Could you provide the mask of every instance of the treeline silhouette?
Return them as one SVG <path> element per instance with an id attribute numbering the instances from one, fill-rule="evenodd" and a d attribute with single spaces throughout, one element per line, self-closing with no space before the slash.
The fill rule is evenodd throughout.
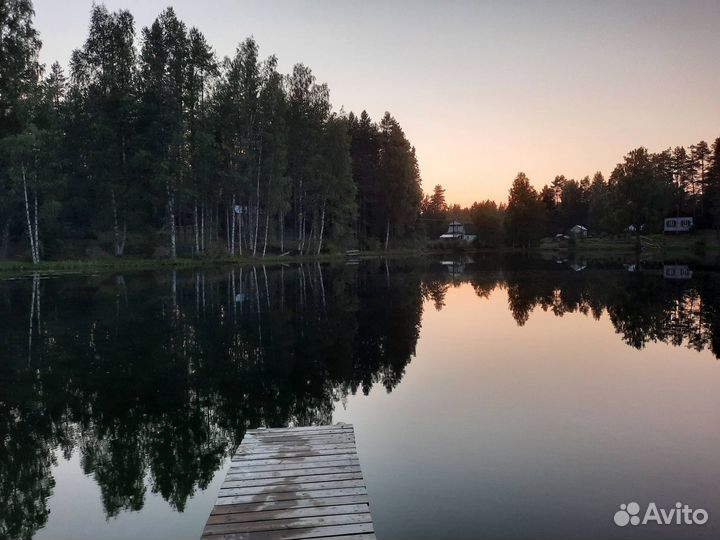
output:
<path id="1" fill-rule="evenodd" d="M 279 73 L 274 55 L 262 60 L 253 37 L 241 42 L 232 56 L 219 59 L 198 28 L 188 28 L 169 7 L 137 36 L 134 19 L 128 10 L 110 12 L 102 5 L 92 6 L 87 39 L 72 55 L 68 77 L 57 62 L 46 72 L 38 60 L 41 43 L 33 24 L 33 6 L 29 0 L 6 3 L 0 13 L 2 76 L 0 83 L 0 259 L 11 255 L 39 261 L 45 257 L 153 256 L 173 258 L 217 252 L 261 256 L 269 252 L 321 253 L 330 244 L 388 247 L 391 238 L 403 238 L 414 231 L 422 195 L 416 155 L 399 124 L 388 112 L 377 124 L 367 115 L 332 111 L 327 85 L 318 83 L 309 67 L 297 63 L 288 76 Z"/>
<path id="2" fill-rule="evenodd" d="M 0 281 L 0 304 L 7 315 L 1 332 L 3 348 L 0 377 L 0 537 L 28 539 L 48 521 L 47 500 L 55 488 L 52 473 L 56 452 L 66 458 L 79 451 L 82 468 L 99 485 L 106 516 L 143 508 L 147 492 L 151 488 L 180 512 L 196 490 L 205 488 L 250 427 L 323 424 L 331 423 L 334 403 L 357 391 L 368 393 L 375 384 L 390 392 L 401 380 L 418 340 L 422 305 L 418 275 L 403 265 L 377 264 L 357 275 L 355 269 L 329 268 L 313 265 L 276 269 L 240 268 L 224 273 L 150 273 L 100 278 Z"/>
<path id="3" fill-rule="evenodd" d="M 423 294 L 426 299 L 432 300 L 436 309 L 441 310 L 445 304 L 445 295 L 450 287 L 469 282 L 479 297 L 486 298 L 497 289 L 507 290 L 508 308 L 519 326 L 523 326 L 529 319 L 533 311 L 538 308 L 561 317 L 568 313 L 580 313 L 598 320 L 604 315 L 608 317 L 616 331 L 627 345 L 641 350 L 648 342 L 661 342 L 677 346 L 685 346 L 699 351 L 709 349 L 715 357 L 720 358 L 720 278 L 715 271 L 695 272 L 691 281 L 664 279 L 662 265 L 653 265 L 630 272 L 611 267 L 578 271 L 565 267 L 558 269 L 557 262 L 534 260 L 529 264 L 523 259 L 508 258 L 504 263 L 487 260 L 463 264 L 461 274 L 448 277 L 436 274 L 434 280 L 423 280 Z"/>
<path id="4" fill-rule="evenodd" d="M 538 191 L 523 172 L 519 173 L 511 186 L 507 203 L 498 204 L 493 201 L 477 202 L 467 208 L 447 204 L 442 185 L 435 186 L 433 193 L 425 197 L 422 204 L 422 216 L 431 236 L 437 237 L 448 220 L 455 219 L 474 224 L 479 243 L 484 246 L 496 246 L 504 243 L 528 248 L 543 237 L 566 233 L 575 225 L 585 226 L 594 234 L 618 234 L 630 231 L 634 234 L 662 232 L 664 217 L 693 217 L 695 228 L 715 228 L 720 232 L 720 137 L 710 146 L 703 140 L 688 149 L 681 146 L 651 154 L 646 148 L 638 148 L 628 153 L 612 172 L 607 181 L 600 171 L 591 178 L 587 176 L 578 181 L 560 174 Z"/>
<path id="5" fill-rule="evenodd" d="M 443 310 L 447 289 L 469 282 L 481 301 L 499 290 L 507 292 L 508 308 L 518 325 L 524 325 L 538 308 L 560 316 L 578 312 L 597 319 L 606 315 L 625 344 L 639 349 L 653 341 L 710 351 L 720 358 L 720 278 L 716 273 L 699 271 L 688 281 L 663 280 L 659 266 L 636 272 L 605 268 L 576 272 L 552 262 L 510 258 L 460 262 L 451 274 L 442 264 L 430 261 L 374 261 L 358 266 L 239 267 L 225 272 L 149 272 L 102 277 L 34 278 L 0 281 L 0 307 L 6 315 L 1 332 L 0 382 L 0 535 L 9 538 L 29 538 L 47 522 L 56 457 L 79 453 L 83 470 L 99 485 L 106 516 L 142 509 L 149 489 L 159 494 L 180 512 L 191 495 L 207 486 L 249 427 L 331 423 L 335 404 L 354 392 L 368 393 L 377 384 L 389 392 L 400 383 L 419 339 L 424 299 Z"/>

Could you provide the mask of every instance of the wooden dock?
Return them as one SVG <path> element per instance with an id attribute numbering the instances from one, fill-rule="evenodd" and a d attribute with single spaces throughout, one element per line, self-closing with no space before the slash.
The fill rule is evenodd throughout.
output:
<path id="1" fill-rule="evenodd" d="M 232 463 L 202 535 L 205 540 L 282 540 L 338 538 L 345 540 L 369 540 L 375 538 L 368 497 L 357 454 L 353 426 L 348 424 L 323 426 L 249 430 L 232 459 Z"/>

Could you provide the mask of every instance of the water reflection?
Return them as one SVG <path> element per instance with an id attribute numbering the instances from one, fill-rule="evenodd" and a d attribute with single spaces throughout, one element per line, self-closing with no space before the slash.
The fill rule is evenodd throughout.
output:
<path id="1" fill-rule="evenodd" d="M 68 458 L 74 448 L 79 449 L 83 471 L 92 475 L 100 487 L 105 514 L 110 518 L 125 510 L 142 510 L 148 485 L 180 512 L 194 491 L 204 488 L 248 427 L 331 422 L 334 401 L 359 390 L 367 393 L 374 384 L 381 384 L 389 391 L 398 384 L 412 355 L 418 335 L 422 299 L 418 282 L 404 277 L 411 273 L 397 267 L 391 274 L 385 264 L 365 269 L 359 277 L 356 269 L 327 269 L 317 264 L 270 271 L 264 267 L 236 268 L 224 273 L 195 273 L 139 274 L 111 277 L 15 280 L 2 282 L 4 355 L 0 367 L 0 431 L 3 441 L 0 458 L 0 537 L 29 538 L 47 522 L 49 512 L 46 503 L 55 485 L 51 473 L 57 447 Z"/>
<path id="2" fill-rule="evenodd" d="M 584 268 L 579 272 L 565 264 L 522 260 L 468 259 L 449 265 L 439 261 L 374 261 L 351 266 L 238 267 L 223 271 L 137 273 L 129 275 L 10 280 L 0 282 L 2 360 L 0 366 L 0 537 L 28 539 L 49 520 L 48 498 L 53 492 L 52 465 L 78 451 L 83 471 L 99 485 L 105 517 L 142 509 L 149 490 L 158 494 L 180 513 L 196 491 L 205 488 L 249 427 L 331 422 L 335 403 L 358 391 L 366 394 L 377 384 L 389 392 L 400 383 L 418 341 L 425 298 L 442 311 L 448 289 L 470 282 L 481 303 L 497 288 L 506 289 L 509 309 L 518 325 L 525 325 L 537 308 L 560 316 L 577 312 L 599 319 L 605 311 L 624 343 L 640 349 L 651 340 L 720 354 L 720 279 L 716 273 L 699 269 L 689 280 L 663 280 L 663 266 L 631 272 L 609 268 Z"/>

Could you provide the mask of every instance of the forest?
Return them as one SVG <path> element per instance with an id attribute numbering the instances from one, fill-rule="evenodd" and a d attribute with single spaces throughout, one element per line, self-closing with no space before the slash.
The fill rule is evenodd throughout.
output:
<path id="1" fill-rule="evenodd" d="M 72 55 L 67 75 L 58 62 L 47 68 L 39 63 L 40 37 L 33 25 L 34 12 L 31 0 L 3 2 L 0 12 L 0 258 L 31 259 L 118 256 L 170 258 L 217 254 L 264 256 L 268 253 L 318 254 L 333 246 L 359 245 L 378 249 L 414 233 L 422 197 L 416 154 L 398 122 L 388 112 L 376 123 L 364 111 L 358 115 L 333 110 L 327 85 L 319 83 L 308 66 L 296 64 L 289 75 L 279 73 L 277 57 L 260 58 L 258 43 L 251 37 L 240 42 L 233 56 L 219 59 L 201 32 L 181 21 L 169 7 L 138 34 L 130 11 L 111 12 L 101 4 L 92 7 L 87 39 Z"/>
<path id="2" fill-rule="evenodd" d="M 533 248 L 543 238 L 565 233 L 576 224 L 587 227 L 593 236 L 635 234 L 639 246 L 640 234 L 661 232 L 663 217 L 692 216 L 696 228 L 720 230 L 720 139 L 652 153 L 642 146 L 627 153 L 606 180 L 601 171 L 578 180 L 559 175 L 538 190 L 521 171 L 513 181 L 507 202 L 479 201 L 468 207 L 447 203 L 441 184 L 424 197 L 416 152 L 397 120 L 388 111 L 377 123 L 364 111 L 358 114 L 333 109 L 327 85 L 317 81 L 310 68 L 298 62 L 289 74 L 279 73 L 277 57 L 260 58 L 259 45 L 251 36 L 240 43 L 232 57 L 219 58 L 198 28 L 186 26 L 169 7 L 138 34 L 132 14 L 125 10 L 111 12 L 101 4 L 92 7 L 86 40 L 72 54 L 67 74 L 57 61 L 48 69 L 39 62 L 41 39 L 33 25 L 34 12 L 31 0 L 11 0 L 0 9 L 0 260 L 57 260 L 123 257 L 161 259 L 282 255 L 317 255 L 357 248 L 365 250 L 430 246 L 455 218 L 474 226 L 476 248 Z"/>
<path id="3" fill-rule="evenodd" d="M 425 225 L 435 238 L 442 233 L 447 222 L 455 219 L 473 224 L 480 246 L 490 247 L 506 244 L 518 247 L 530 247 L 544 237 L 565 233 L 576 224 L 589 229 L 593 235 L 641 234 L 663 232 L 663 218 L 677 216 L 692 217 L 696 228 L 717 229 L 720 237 L 720 137 L 710 147 L 704 140 L 687 148 L 681 146 L 651 154 L 644 146 L 630 151 L 614 169 L 607 181 L 600 171 L 579 181 L 559 175 L 538 191 L 523 172 L 518 173 L 510 189 L 507 204 L 488 200 L 474 203 L 466 208 L 446 203 L 444 187 L 436 185 L 433 193 L 424 197 L 421 207 Z"/>

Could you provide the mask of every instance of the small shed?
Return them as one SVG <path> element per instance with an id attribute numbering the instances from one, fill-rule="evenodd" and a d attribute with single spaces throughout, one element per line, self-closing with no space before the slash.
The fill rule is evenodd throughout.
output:
<path id="1" fill-rule="evenodd" d="M 694 225 L 693 218 L 691 217 L 673 217 L 671 218 L 665 218 L 664 223 L 664 232 L 687 232 L 691 231 Z"/>
<path id="2" fill-rule="evenodd" d="M 576 238 L 586 238 L 588 235 L 588 229 L 585 227 L 581 225 L 574 225 L 569 231 L 570 235 Z"/>

